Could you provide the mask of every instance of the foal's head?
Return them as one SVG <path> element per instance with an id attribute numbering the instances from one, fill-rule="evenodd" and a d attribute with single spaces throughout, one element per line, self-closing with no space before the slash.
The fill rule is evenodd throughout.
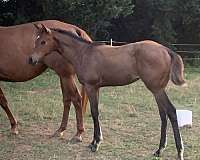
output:
<path id="1" fill-rule="evenodd" d="M 54 37 L 50 29 L 46 27 L 42 24 L 40 25 L 34 24 L 37 30 L 37 37 L 35 43 L 35 45 L 33 49 L 33 54 L 30 55 L 29 59 L 29 63 L 35 65 L 39 62 L 43 60 L 42 59 L 53 51 L 56 51 L 58 46 L 57 40 Z"/>

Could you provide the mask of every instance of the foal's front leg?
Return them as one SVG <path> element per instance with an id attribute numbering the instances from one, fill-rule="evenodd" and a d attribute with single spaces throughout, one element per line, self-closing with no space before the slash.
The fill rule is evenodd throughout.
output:
<path id="1" fill-rule="evenodd" d="M 92 152 L 93 152 L 97 151 L 103 138 L 100 125 L 99 116 L 98 104 L 99 98 L 99 89 L 94 86 L 89 85 L 85 85 L 85 87 L 90 103 L 90 107 L 93 120 L 94 126 L 94 133 L 93 140 L 89 146 L 90 147 Z"/>

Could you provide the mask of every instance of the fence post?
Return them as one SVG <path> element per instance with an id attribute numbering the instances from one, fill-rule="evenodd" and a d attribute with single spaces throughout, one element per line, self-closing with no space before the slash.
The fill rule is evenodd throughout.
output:
<path id="1" fill-rule="evenodd" d="M 110 41 L 110 45 L 113 46 L 113 41 L 111 37 Z"/>

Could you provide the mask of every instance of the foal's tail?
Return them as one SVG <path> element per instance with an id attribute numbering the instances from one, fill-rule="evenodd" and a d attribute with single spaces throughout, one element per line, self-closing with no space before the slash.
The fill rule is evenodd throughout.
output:
<path id="1" fill-rule="evenodd" d="M 184 75 L 184 65 L 181 57 L 176 53 L 170 49 L 167 48 L 168 52 L 170 55 L 172 59 L 171 70 L 170 77 L 173 83 L 177 85 L 181 85 L 185 84 Z"/>

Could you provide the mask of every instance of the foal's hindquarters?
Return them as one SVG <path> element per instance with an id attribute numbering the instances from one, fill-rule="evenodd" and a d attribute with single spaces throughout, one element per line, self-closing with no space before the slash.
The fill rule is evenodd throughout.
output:
<path id="1" fill-rule="evenodd" d="M 166 146 L 167 142 L 166 141 L 167 117 L 170 121 L 171 122 L 174 134 L 175 141 L 178 154 L 178 160 L 183 160 L 183 153 L 184 149 L 181 137 L 178 126 L 177 119 L 176 110 L 174 106 L 170 101 L 165 91 L 166 86 L 170 78 L 175 85 L 181 85 L 185 83 L 183 76 L 183 64 L 182 60 L 179 55 L 168 49 L 163 47 L 159 50 L 155 51 L 154 48 L 151 48 L 143 50 L 136 55 L 137 62 L 137 67 L 139 76 L 144 83 L 147 88 L 151 91 L 154 96 L 157 103 L 161 121 L 161 135 L 160 142 L 158 150 L 153 154 L 156 156 L 160 156 L 160 155 Z"/>

